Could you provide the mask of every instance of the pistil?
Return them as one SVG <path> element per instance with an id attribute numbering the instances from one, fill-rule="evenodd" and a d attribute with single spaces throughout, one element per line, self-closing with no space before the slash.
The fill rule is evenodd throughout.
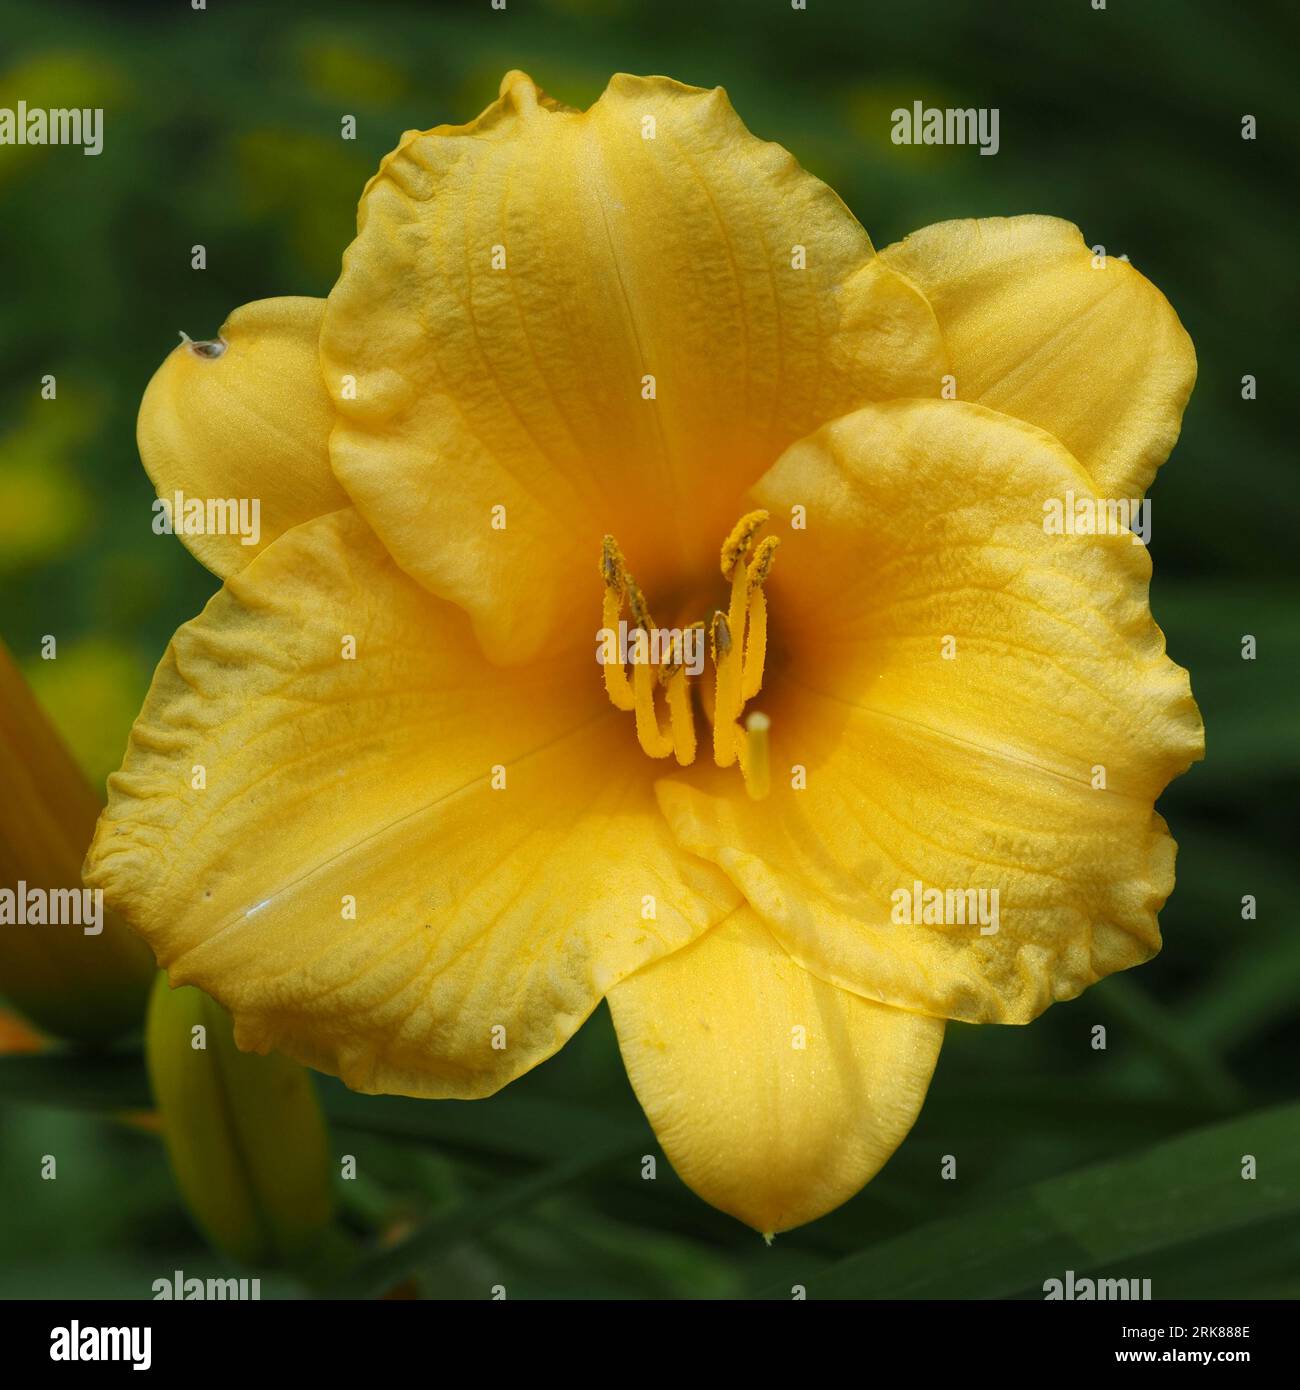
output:
<path id="1" fill-rule="evenodd" d="M 766 797 L 770 789 L 770 752 L 769 741 L 770 719 L 765 713 L 754 711 L 747 717 L 744 750 L 741 756 L 742 771 L 749 795 L 756 800 Z"/>

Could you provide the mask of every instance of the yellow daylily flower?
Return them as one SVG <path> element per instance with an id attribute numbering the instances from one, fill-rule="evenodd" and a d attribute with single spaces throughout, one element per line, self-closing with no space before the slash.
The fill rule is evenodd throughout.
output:
<path id="1" fill-rule="evenodd" d="M 141 410 L 140 446 L 156 486 L 261 496 L 278 524 L 262 549 L 188 542 L 226 581 L 204 612 L 174 636 L 116 775 L 86 870 L 148 939 L 174 982 L 197 984 L 231 1010 L 240 1047 L 282 1051 L 365 1090 L 460 1099 L 487 1095 L 554 1053 L 605 997 L 633 1083 L 672 1164 L 704 1198 L 768 1234 L 814 1219 L 850 1197 L 886 1162 L 919 1113 L 948 1019 L 1018 1023 L 1159 948 L 1156 914 L 1172 887 L 1174 846 L 1152 803 L 1203 748 L 1199 712 L 1148 611 L 1149 554 L 1130 534 L 1048 534 L 1043 502 L 1144 486 L 1174 440 L 1196 368 L 1190 343 L 1162 295 L 1123 261 L 1099 268 L 1076 230 L 1047 217 L 933 227 L 880 255 L 840 200 L 781 149 L 751 137 L 721 92 L 620 75 L 586 113 L 563 107 L 515 72 L 476 122 L 407 134 L 367 186 L 339 283 L 315 308 L 240 310 L 213 345 L 182 344 L 162 366 Z M 897 919 L 915 901 L 1001 903 L 995 920 Z M 274 332 L 253 351 L 253 324 L 274 320 Z"/>

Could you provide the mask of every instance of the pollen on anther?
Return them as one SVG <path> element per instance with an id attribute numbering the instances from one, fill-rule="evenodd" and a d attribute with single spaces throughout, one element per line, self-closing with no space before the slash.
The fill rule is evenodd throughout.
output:
<path id="1" fill-rule="evenodd" d="M 711 653 L 715 666 L 730 653 L 732 644 L 729 624 L 725 613 L 719 610 L 714 613 L 710 629 Z"/>
<path id="2" fill-rule="evenodd" d="M 623 558 L 614 537 L 608 534 L 603 537 L 601 561 L 601 575 L 607 587 L 616 588 L 622 586 L 625 569 Z"/>
<path id="3" fill-rule="evenodd" d="M 769 537 L 759 544 L 748 567 L 747 574 L 748 587 L 750 591 L 764 583 L 771 571 L 776 553 L 781 541 L 775 537 Z"/>
<path id="4" fill-rule="evenodd" d="M 765 525 L 769 518 L 769 513 L 764 510 L 757 510 L 743 516 L 736 524 L 728 536 L 722 547 L 720 560 L 723 577 L 730 579 L 737 563 L 743 560 L 755 535 Z"/>

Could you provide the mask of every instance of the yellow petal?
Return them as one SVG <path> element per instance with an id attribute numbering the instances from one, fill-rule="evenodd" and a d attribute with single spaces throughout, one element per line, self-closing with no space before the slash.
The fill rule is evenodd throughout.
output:
<path id="1" fill-rule="evenodd" d="M 943 1020 L 879 1005 L 819 980 L 792 960 L 749 908 L 744 906 L 692 945 L 639 971 L 611 990 L 609 1000 L 628 1073 L 666 1154 L 683 1180 L 708 1202 L 768 1235 L 814 1220 L 849 1199 L 880 1170 L 907 1134 L 921 1109 L 945 1031 Z"/>
<path id="2" fill-rule="evenodd" d="M 1086 476 L 1053 438 L 1016 420 L 957 402 L 900 402 L 858 411 L 793 447 L 755 489 L 754 499 L 779 517 L 796 501 L 807 509 L 807 528 L 788 532 L 770 587 L 770 639 L 779 656 L 762 698 L 771 722 L 772 795 L 752 805 L 720 776 L 693 769 L 661 784 L 660 800 L 682 846 L 721 865 L 795 958 L 820 975 L 871 999 L 964 1020 L 1022 1022 L 1108 973 L 1148 959 L 1160 946 L 1156 914 L 1172 887 L 1174 846 L 1152 804 L 1167 782 L 1203 752 L 1203 731 L 1185 672 L 1168 660 L 1148 607 L 1149 553 L 1129 535 L 1046 534 L 1042 503 L 1069 490 L 1089 496 Z M 915 920 L 915 886 L 956 893 L 949 921 Z"/>
<path id="3" fill-rule="evenodd" d="M 136 432 L 143 463 L 158 493 L 171 506 L 174 530 L 198 559 L 221 578 L 237 572 L 276 537 L 294 525 L 344 506 L 347 501 L 329 467 L 328 440 L 333 421 L 332 407 L 319 373 L 318 342 L 325 300 L 287 296 L 250 303 L 234 311 L 211 343 L 183 343 L 172 351 L 154 375 L 142 401 Z M 178 491 L 183 499 L 203 502 L 203 531 L 183 531 L 175 504 Z M 241 533 L 234 511 L 208 513 L 208 499 L 245 501 L 247 524 Z"/>
<path id="4" fill-rule="evenodd" d="M 160 972 L 150 999 L 146 1043 L 150 1080 L 173 1173 L 190 1210 L 213 1245 L 248 1264 L 291 1264 L 311 1257 L 333 1214 L 329 1137 L 309 1072 L 283 1056 L 257 1057 L 237 1050 L 228 1017 L 197 989 L 172 990 Z"/>
<path id="5" fill-rule="evenodd" d="M 1048 216 L 945 221 L 925 228 L 882 251 L 881 259 L 915 283 L 930 300 L 943 331 L 960 399 L 980 403 L 1038 425 L 1057 436 L 1089 472 L 1100 496 L 1141 497 L 1175 444 L 1197 371 L 1193 345 L 1163 294 L 1128 263 L 1113 255 L 1095 257 L 1075 225 Z"/>
<path id="6" fill-rule="evenodd" d="M 469 125 L 409 134 L 367 187 L 342 277 L 331 293 L 322 334 L 322 363 L 342 419 L 330 445 L 335 472 L 406 572 L 470 612 L 484 646 L 499 660 L 519 661 L 542 649 L 570 616 L 606 533 L 617 534 L 644 589 L 713 583 L 718 536 L 730 530 L 739 496 L 794 438 L 862 402 L 902 395 L 937 395 L 945 365 L 932 312 L 913 288 L 881 266 L 866 234 L 831 190 L 802 171 L 788 152 L 750 136 L 720 89 L 705 92 L 664 79 L 618 76 L 586 113 L 555 108 L 522 74 L 509 75 L 500 100 Z"/>
<path id="7" fill-rule="evenodd" d="M 340 1076 L 354 1089 L 461 1098 L 487 1094 L 556 1051 L 617 979 L 699 934 L 733 906 L 738 896 L 722 875 L 676 850 L 655 808 L 650 782 L 655 772 L 605 698 L 594 659 L 499 670 L 482 657 L 463 612 L 423 591 L 399 571 L 350 508 L 293 529 L 227 583 L 200 617 L 178 631 L 156 675 L 88 859 L 88 875 L 146 936 L 174 983 L 196 983 L 233 1013 L 240 1047 L 277 1050 Z"/>
<path id="8" fill-rule="evenodd" d="M 43 893 L 81 894 L 81 863 L 101 805 L 2 643 L 0 645 L 0 888 L 17 895 L 20 886 Z M 112 911 L 104 911 L 100 931 L 87 933 L 86 925 L 0 922 L 0 994 L 40 1027 L 55 1036 L 90 1043 L 105 1042 L 140 1025 L 154 970 L 147 948 Z"/>

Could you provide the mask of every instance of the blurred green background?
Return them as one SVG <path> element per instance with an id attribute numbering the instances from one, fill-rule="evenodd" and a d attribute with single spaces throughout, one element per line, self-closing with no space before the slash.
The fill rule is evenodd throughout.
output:
<path id="1" fill-rule="evenodd" d="M 1298 37 L 1294 5 L 1061 0 L 989 3 L 790 0 L 521 0 L 402 5 L 383 3 L 86 5 L 0 1 L 0 105 L 104 106 L 105 152 L 0 148 L 0 630 L 90 775 L 103 784 L 171 631 L 203 605 L 216 583 L 177 542 L 150 532 L 152 492 L 136 457 L 133 420 L 144 385 L 181 330 L 208 338 L 235 305 L 273 294 L 325 295 L 336 275 L 363 182 L 404 129 L 468 119 L 492 99 L 503 71 L 521 66 L 563 101 L 586 106 L 618 69 L 725 87 L 751 129 L 786 146 L 844 196 L 879 246 L 944 217 L 1040 212 L 1062 216 L 1149 275 L 1177 308 L 1197 347 L 1201 372 L 1176 453 L 1154 486 L 1154 612 L 1206 715 L 1209 754 L 1160 803 L 1179 843 L 1178 888 L 1162 916 L 1164 954 L 1022 1029 L 952 1026 L 921 1122 L 882 1175 L 844 1209 L 771 1247 L 690 1194 L 661 1160 L 657 1182 L 641 1181 L 640 1155 L 658 1152 L 625 1080 L 604 1008 L 559 1057 L 489 1101 L 466 1104 L 363 1098 L 321 1083 L 338 1151 L 357 1154 L 361 1178 L 338 1185 L 346 1226 L 369 1249 L 399 1232 L 412 1238 L 355 1285 L 378 1293 L 403 1279 L 428 1296 L 588 1296 L 699 1297 L 770 1293 L 1029 1298 L 1066 1271 L 1151 1279 L 1156 1298 L 1300 1295 L 1299 931 L 1295 809 L 1300 757 L 1293 684 L 1300 675 L 1296 461 L 1286 408 L 1296 400 L 1294 203 L 1300 123 L 1290 66 Z M 158 1137 L 112 1122 L 104 1112 L 149 1102 L 137 1051 L 96 1061 L 0 1063 L 0 1296 L 148 1296 L 155 1277 L 228 1273 L 184 1215 Z M 1001 153 L 891 145 L 889 111 L 913 102 L 1001 109 Z M 39 1154 L 63 1153 L 58 1183 L 37 1180 Z M 301 1292 L 292 1278 L 265 1275 L 264 1294 Z M 58 375 L 57 409 L 38 398 L 45 372 Z M 43 634 L 59 637 L 58 662 L 39 661 Z M 340 140 L 341 115 L 357 116 L 356 142 Z M 193 243 L 208 247 L 207 270 L 189 268 Z M 957 1156 L 957 1180 L 939 1179 L 942 1155 Z M 1241 1181 L 1244 1153 L 1257 1155 L 1259 1178 Z M 1242 115 L 1258 118 L 1258 140 L 1241 140 Z M 1258 400 L 1240 399 L 1245 373 L 1258 377 Z M 1257 896 L 1258 920 L 1242 920 L 1242 895 Z M 1240 659 L 1246 633 L 1258 638 L 1258 660 Z M 1106 1051 L 1091 1048 L 1094 1024 L 1109 1029 Z"/>

